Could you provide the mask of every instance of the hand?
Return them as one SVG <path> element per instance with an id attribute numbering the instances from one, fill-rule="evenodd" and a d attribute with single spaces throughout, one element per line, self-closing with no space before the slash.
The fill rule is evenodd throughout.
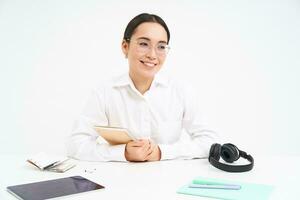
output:
<path id="1" fill-rule="evenodd" d="M 125 151 L 125 157 L 127 161 L 139 162 L 148 160 L 147 159 L 149 155 L 150 156 L 153 152 L 154 145 L 151 145 L 151 142 L 148 140 L 142 139 L 140 140 L 132 141 L 126 144 Z"/>
<path id="2" fill-rule="evenodd" d="M 150 142 L 152 147 L 150 148 L 153 149 L 152 151 L 146 158 L 147 161 L 157 161 L 161 160 L 161 151 L 158 145 L 152 142 Z"/>

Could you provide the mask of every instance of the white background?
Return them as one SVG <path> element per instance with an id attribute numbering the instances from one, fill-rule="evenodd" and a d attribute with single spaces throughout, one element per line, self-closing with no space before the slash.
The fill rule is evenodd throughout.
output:
<path id="1" fill-rule="evenodd" d="M 96 1 L 52 0 L 46 1 L 30 0 L 24 1 L 0 0 L 0 124 L 0 153 L 32 153 L 41 151 L 60 153 L 65 152 L 64 142 L 70 132 L 74 119 L 78 116 L 92 89 L 101 81 L 128 70 L 127 61 L 121 52 L 120 46 L 124 30 L 129 20 L 139 13 L 146 12 L 160 15 L 167 23 L 171 32 L 170 50 L 164 70 L 168 73 L 193 85 L 201 99 L 200 103 L 203 107 L 212 125 L 226 141 L 234 143 L 241 149 L 253 154 L 300 154 L 300 130 L 299 126 L 300 100 L 300 2 L 295 0 L 269 1 L 160 1 L 156 0 L 148 1 Z"/>

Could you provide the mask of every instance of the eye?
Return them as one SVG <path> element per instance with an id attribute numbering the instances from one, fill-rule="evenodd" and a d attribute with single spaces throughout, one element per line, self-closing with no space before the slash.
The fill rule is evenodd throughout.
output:
<path id="1" fill-rule="evenodd" d="M 168 47 L 166 45 L 162 44 L 160 44 L 160 46 L 159 44 L 157 48 L 160 50 L 164 50 Z"/>
<path id="2" fill-rule="evenodd" d="M 139 42 L 139 44 L 138 42 L 139 46 L 144 47 L 148 47 L 150 45 L 146 42 Z"/>

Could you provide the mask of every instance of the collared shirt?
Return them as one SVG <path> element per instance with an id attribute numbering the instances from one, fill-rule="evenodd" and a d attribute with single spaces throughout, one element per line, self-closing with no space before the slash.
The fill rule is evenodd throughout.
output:
<path id="1" fill-rule="evenodd" d="M 77 159 L 93 161 L 126 161 L 124 153 L 125 149 L 125 145 L 110 145 L 94 130 L 93 126 L 108 126 L 125 128 L 130 131 L 131 135 L 138 139 L 150 139 L 157 143 L 161 151 L 161 160 L 181 158 L 183 159 L 200 158 L 204 158 L 208 156 L 210 147 L 216 140 L 216 133 L 207 127 L 201 112 L 198 108 L 197 101 L 193 96 L 194 91 L 190 91 L 173 80 L 159 74 L 156 75 L 148 91 L 142 95 L 135 87 L 128 74 L 125 74 L 103 84 L 96 88 L 93 92 L 83 111 L 74 125 L 72 133 L 67 142 L 68 155 Z M 190 136 L 188 140 L 183 138 L 184 131 Z"/>

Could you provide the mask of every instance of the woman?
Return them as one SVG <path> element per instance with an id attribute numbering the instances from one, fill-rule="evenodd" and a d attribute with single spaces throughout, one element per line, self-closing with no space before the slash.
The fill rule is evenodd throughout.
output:
<path id="1" fill-rule="evenodd" d="M 158 74 L 166 58 L 169 48 L 170 33 L 166 24 L 160 17 L 152 14 L 143 13 L 133 18 L 126 27 L 122 43 L 122 50 L 129 63 L 129 73 L 113 79 L 109 82 L 103 84 L 95 90 L 83 112 L 78 120 L 75 124 L 72 134 L 68 141 L 68 153 L 71 157 L 84 160 L 97 161 L 154 161 L 179 158 L 187 159 L 194 158 L 200 158 L 208 156 L 210 146 L 214 143 L 216 134 L 205 127 L 193 97 L 182 87 L 177 84 L 172 80 Z M 93 126 L 103 126 L 122 127 L 128 129 L 133 136 L 138 139 L 122 145 L 110 145 L 102 139 L 94 129 Z M 184 128 L 192 140 L 189 141 L 180 139 Z"/>

